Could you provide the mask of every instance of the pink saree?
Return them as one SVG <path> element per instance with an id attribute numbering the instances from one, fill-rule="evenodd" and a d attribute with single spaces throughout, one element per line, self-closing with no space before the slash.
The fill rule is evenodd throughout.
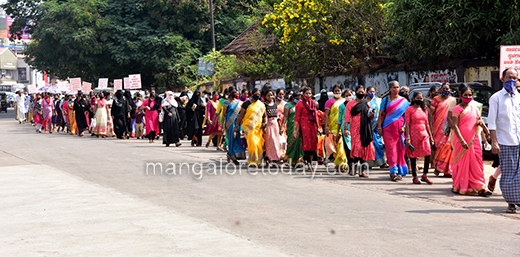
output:
<path id="1" fill-rule="evenodd" d="M 451 166 L 453 162 L 453 158 L 451 146 L 450 137 L 444 135 L 443 130 L 443 126 L 446 121 L 451 101 L 455 100 L 452 96 L 444 100 L 438 96 L 432 100 L 431 106 L 435 107 L 435 113 L 433 113 L 433 136 L 437 149 L 435 154 L 434 163 L 436 170 L 442 173 L 447 174 L 451 174 Z"/>
<path id="2" fill-rule="evenodd" d="M 458 126 L 462 136 L 468 145 L 468 149 L 463 148 L 460 141 L 457 136 L 453 136 L 453 154 L 454 162 L 452 166 L 453 172 L 452 176 L 453 180 L 453 191 L 463 194 L 473 194 L 485 188 L 485 181 L 483 169 L 482 151 L 480 141 L 478 136 L 476 123 L 479 117 L 477 108 L 470 104 L 464 109 L 458 105 L 453 109 L 453 117 L 459 117 Z"/>

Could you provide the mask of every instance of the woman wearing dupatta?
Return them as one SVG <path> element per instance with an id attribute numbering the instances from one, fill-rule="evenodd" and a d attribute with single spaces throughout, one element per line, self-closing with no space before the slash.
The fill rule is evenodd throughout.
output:
<path id="1" fill-rule="evenodd" d="M 160 109 L 157 105 L 156 100 L 155 102 L 156 97 L 155 93 L 151 93 L 149 98 L 144 101 L 140 108 L 140 110 L 145 110 L 145 123 L 147 136 L 149 140 L 149 143 L 153 143 L 157 134 L 159 133 L 159 122 L 158 118 L 159 114 L 158 113 L 158 109 Z"/>
<path id="2" fill-rule="evenodd" d="M 375 159 L 375 154 L 372 136 L 371 121 L 374 117 L 374 110 L 371 111 L 370 103 L 365 98 L 365 91 L 363 86 L 357 86 L 355 91 L 356 95 L 356 99 L 348 103 L 345 110 L 345 122 L 351 133 L 351 144 L 352 148 L 350 157 L 352 158 L 355 166 L 359 161 L 360 165 L 359 177 L 369 178 L 362 169 L 364 163 Z M 345 135 L 349 136 L 349 130 L 347 130 Z M 354 170 L 354 175 L 357 173 Z"/>
<path id="3" fill-rule="evenodd" d="M 260 101 L 261 95 L 260 90 L 255 88 L 252 92 L 252 97 L 242 105 L 241 112 L 237 122 L 237 126 L 233 130 L 234 134 L 238 133 L 240 123 L 246 135 L 249 155 L 248 164 L 261 165 L 263 158 L 263 149 L 264 145 L 263 130 L 265 126 L 263 120 L 265 109 L 265 105 Z"/>
<path id="4" fill-rule="evenodd" d="M 435 169 L 434 174 L 438 176 L 440 173 L 444 173 L 445 177 L 451 177 L 451 166 L 453 162 L 453 158 L 451 141 L 449 135 L 445 135 L 444 129 L 452 119 L 448 119 L 448 113 L 450 109 L 450 105 L 455 105 L 456 102 L 454 98 L 450 96 L 451 89 L 448 83 L 444 83 L 441 88 L 441 96 L 434 97 L 431 103 L 431 108 L 430 112 L 432 116 L 430 120 L 432 124 L 430 125 L 437 150 L 436 151 L 434 159 L 434 165 Z"/>
<path id="5" fill-rule="evenodd" d="M 98 137 L 100 137 L 100 135 L 103 139 L 107 134 L 107 117 L 109 116 L 108 111 L 106 104 L 106 99 L 109 95 L 109 93 L 105 91 L 104 96 L 104 97 L 97 100 L 96 101 L 95 105 L 96 111 L 95 113 L 96 125 L 93 131 L 93 135 L 94 134 Z"/>
<path id="6" fill-rule="evenodd" d="M 299 137 L 301 141 L 301 148 L 304 152 L 304 160 L 306 163 L 309 171 L 313 168 L 311 167 L 313 159 L 316 155 L 316 151 L 318 148 L 318 139 L 317 135 L 318 129 L 318 119 L 317 112 L 318 112 L 316 104 L 312 98 L 312 91 L 310 87 L 306 87 L 303 91 L 303 100 L 298 102 L 296 106 L 293 130 L 293 137 Z"/>
<path id="7" fill-rule="evenodd" d="M 375 153 L 375 161 L 369 161 L 369 166 L 372 167 L 377 166 L 381 168 L 388 168 L 385 157 L 384 145 L 382 136 L 378 134 L 378 130 L 377 127 L 381 103 L 381 99 L 375 96 L 375 88 L 370 86 L 366 88 L 367 95 L 367 99 L 369 102 L 372 109 L 375 110 L 375 116 L 371 123 L 373 141 Z"/>
<path id="8" fill-rule="evenodd" d="M 391 94 L 383 99 L 380 108 L 378 127 L 378 133 L 383 136 L 388 164 L 390 168 L 390 176 L 392 181 L 397 181 L 402 179 L 402 176 L 406 176 L 408 173 L 408 168 L 405 159 L 404 130 L 404 114 L 406 110 L 410 105 L 407 99 L 399 96 L 399 83 L 396 81 L 391 81 L 389 84 Z"/>
<path id="9" fill-rule="evenodd" d="M 337 84 L 333 88 L 334 98 L 328 100 L 325 105 L 325 133 L 328 137 L 331 133 L 333 136 L 336 153 L 333 155 L 336 168 L 340 168 L 345 169 L 344 165 L 347 160 L 343 145 L 343 141 L 342 137 L 339 137 L 338 129 L 339 107 L 344 103 L 345 99 L 341 99 L 341 89 Z"/>
<path id="10" fill-rule="evenodd" d="M 212 99 L 210 100 L 206 106 L 206 113 L 207 123 L 206 132 L 210 135 L 206 144 L 206 148 L 209 148 L 209 146 L 215 136 L 217 137 L 217 151 L 221 150 L 222 140 L 222 127 L 219 121 L 219 113 L 217 112 L 219 104 L 219 95 L 218 91 L 214 91 L 212 95 Z"/>
<path id="11" fill-rule="evenodd" d="M 228 143 L 228 147 L 227 156 L 228 162 L 233 161 L 234 165 L 239 165 L 238 160 L 245 159 L 245 152 L 242 144 L 240 131 L 234 132 L 236 126 L 236 122 L 241 112 L 242 101 L 238 100 L 239 96 L 235 88 L 231 86 L 228 90 L 229 94 L 229 99 L 224 102 L 224 107 L 223 112 L 225 115 L 225 127 L 226 135 Z"/>
<path id="12" fill-rule="evenodd" d="M 301 147 L 301 143 L 300 138 L 293 135 L 294 130 L 295 114 L 297 104 L 300 100 L 301 96 L 299 92 L 295 92 L 290 96 L 289 101 L 285 104 L 284 111 L 284 116 L 282 123 L 287 129 L 287 141 L 288 143 L 286 153 L 286 157 L 289 164 L 294 165 L 299 162 L 299 160 L 303 155 L 304 153 Z"/>
<path id="13" fill-rule="evenodd" d="M 284 112 L 286 101 L 284 100 L 285 94 L 285 90 L 281 88 L 280 88 L 276 90 L 275 104 L 276 102 L 278 113 L 278 119 L 280 130 L 280 136 L 285 136 L 283 137 L 287 138 L 286 131 L 287 130 L 284 124 L 283 123 L 284 116 Z M 280 159 L 283 160 L 285 159 L 286 151 L 286 145 L 284 144 L 285 145 L 281 145 L 280 151 L 281 155 Z"/>
<path id="14" fill-rule="evenodd" d="M 474 90 L 470 87 L 466 86 L 461 91 L 461 97 L 462 103 L 453 108 L 453 129 L 456 136 L 453 139 L 453 154 L 454 158 L 452 179 L 453 177 L 453 192 L 465 195 L 469 195 L 477 193 L 481 196 L 487 197 L 493 193 L 485 190 L 485 182 L 481 143 L 479 137 L 477 127 L 481 126 L 488 135 L 490 133 L 479 115 L 479 111 L 472 103 Z"/>

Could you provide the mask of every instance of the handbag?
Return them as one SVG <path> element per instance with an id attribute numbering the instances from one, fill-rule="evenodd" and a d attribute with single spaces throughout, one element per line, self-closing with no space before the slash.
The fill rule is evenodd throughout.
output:
<path id="1" fill-rule="evenodd" d="M 160 123 L 164 121 L 164 113 L 162 109 L 160 110 L 162 111 L 160 111 L 158 119 Z"/>
<path id="2" fill-rule="evenodd" d="M 449 116 L 445 121 L 442 127 L 443 131 L 443 134 L 448 137 L 449 136 L 450 136 L 451 131 L 451 127 L 449 125 L 448 120 Z"/>
<path id="3" fill-rule="evenodd" d="M 287 148 L 287 139 L 284 137 L 286 136 L 280 135 L 279 138 L 281 149 L 286 150 Z"/>

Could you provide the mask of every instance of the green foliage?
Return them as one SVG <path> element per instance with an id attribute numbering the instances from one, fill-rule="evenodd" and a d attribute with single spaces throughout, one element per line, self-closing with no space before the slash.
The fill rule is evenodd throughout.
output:
<path id="1" fill-rule="evenodd" d="M 387 53 L 400 61 L 418 62 L 434 64 L 436 62 L 447 59 L 482 57 L 493 57 L 497 56 L 500 44 L 509 44 L 514 42 L 511 31 L 518 31 L 520 23 L 520 1 L 514 0 L 497 1 L 493 0 L 471 1 L 449 0 L 394 0 L 385 6 L 387 27 L 391 33 L 386 39 L 388 43 L 383 47 Z"/>

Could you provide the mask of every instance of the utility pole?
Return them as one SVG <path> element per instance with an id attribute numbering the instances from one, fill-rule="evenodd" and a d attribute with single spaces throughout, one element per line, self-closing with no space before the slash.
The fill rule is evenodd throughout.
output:
<path id="1" fill-rule="evenodd" d="M 212 50 L 214 51 L 216 50 L 215 41 L 215 37 L 214 20 L 213 4 L 213 0 L 209 0 L 210 15 L 211 19 L 211 28 L 212 46 Z"/>

